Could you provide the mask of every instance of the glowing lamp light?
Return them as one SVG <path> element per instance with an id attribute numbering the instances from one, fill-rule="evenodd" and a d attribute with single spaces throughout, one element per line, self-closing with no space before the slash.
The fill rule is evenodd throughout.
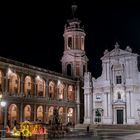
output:
<path id="1" fill-rule="evenodd" d="M 0 94 L 0 99 L 2 99 L 2 94 Z"/>
<path id="2" fill-rule="evenodd" d="M 2 101 L 1 104 L 2 107 L 5 107 L 6 106 L 6 102 L 4 101 Z"/>
<path id="3" fill-rule="evenodd" d="M 40 79 L 40 76 L 38 74 L 36 78 L 39 79 Z"/>
<path id="4" fill-rule="evenodd" d="M 8 70 L 8 74 L 9 76 L 12 72 L 10 68 Z"/>
<path id="5" fill-rule="evenodd" d="M 58 80 L 58 87 L 60 84 L 60 80 Z"/>

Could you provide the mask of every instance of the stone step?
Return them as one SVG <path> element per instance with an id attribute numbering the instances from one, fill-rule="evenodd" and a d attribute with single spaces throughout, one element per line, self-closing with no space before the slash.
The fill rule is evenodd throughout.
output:
<path id="1" fill-rule="evenodd" d="M 91 129 L 95 129 L 93 128 L 100 129 L 123 129 L 136 130 L 140 130 L 140 125 L 104 125 L 98 124 L 100 125 L 95 124 L 97 125 L 91 124 L 89 125 Z M 88 125 L 89 124 L 76 124 L 75 127 L 77 129 L 86 129 Z"/>

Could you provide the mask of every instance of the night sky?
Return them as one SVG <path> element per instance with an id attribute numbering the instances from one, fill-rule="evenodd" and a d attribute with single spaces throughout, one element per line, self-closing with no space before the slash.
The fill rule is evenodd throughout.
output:
<path id="1" fill-rule="evenodd" d="M 58 1 L 60 0 L 52 1 L 47 2 L 25 3 L 20 4 L 16 7 L 9 8 L 5 9 L 8 14 L 6 15 L 0 15 L 0 36 L 1 34 L 0 43 L 0 56 L 1 56 L 29 64 L 58 72 L 61 72 L 61 59 L 63 54 L 64 46 L 63 36 L 64 26 L 68 19 L 70 19 L 72 15 L 71 12 L 71 6 L 73 2 L 72 0 Z M 112 0 L 112 2 L 107 1 L 91 0 L 74 0 L 78 6 L 77 13 L 78 17 L 82 22 L 85 28 L 86 36 L 86 40 L 85 45 L 86 53 L 89 59 L 88 69 L 91 71 L 93 76 L 98 77 L 101 73 L 101 63 L 100 59 L 103 55 L 104 49 L 112 50 L 116 41 L 120 44 L 120 48 L 125 49 L 127 45 L 130 45 L 134 52 L 140 54 L 140 10 L 139 5 L 133 2 L 129 3 L 130 2 L 123 3 L 116 0 Z"/>

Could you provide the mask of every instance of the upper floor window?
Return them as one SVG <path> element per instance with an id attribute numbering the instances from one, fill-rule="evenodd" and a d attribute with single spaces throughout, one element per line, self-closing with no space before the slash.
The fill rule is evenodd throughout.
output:
<path id="1" fill-rule="evenodd" d="M 68 37 L 68 48 L 71 49 L 72 47 L 72 37 Z"/>
<path id="2" fill-rule="evenodd" d="M 96 94 L 96 100 L 101 100 L 101 94 Z"/>
<path id="3" fill-rule="evenodd" d="M 118 91 L 118 99 L 121 99 L 121 95 Z"/>
<path id="4" fill-rule="evenodd" d="M 116 84 L 121 84 L 122 82 L 122 77 L 120 76 L 116 76 Z"/>
<path id="5" fill-rule="evenodd" d="M 76 64 L 76 75 L 79 76 L 80 74 L 80 65 L 78 64 Z"/>
<path id="6" fill-rule="evenodd" d="M 81 37 L 81 49 L 84 50 L 84 37 Z"/>

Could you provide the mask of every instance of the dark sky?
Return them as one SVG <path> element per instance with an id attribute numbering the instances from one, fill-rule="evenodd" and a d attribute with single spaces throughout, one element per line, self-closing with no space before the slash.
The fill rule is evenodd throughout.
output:
<path id="1" fill-rule="evenodd" d="M 52 0 L 44 2 L 22 3 L 17 6 L 11 7 L 6 7 L 5 11 L 7 11 L 7 15 L 0 15 L 0 36 L 1 34 L 0 43 L 0 56 L 9 58 L 26 63 L 36 66 L 59 72 L 61 72 L 61 60 L 63 53 L 64 44 L 63 37 L 64 26 L 66 22 L 71 16 L 71 6 L 73 1 L 68 0 L 62 1 L 58 0 L 54 1 Z M 119 43 L 121 48 L 125 50 L 126 45 L 130 45 L 134 52 L 140 54 L 140 9 L 138 4 L 134 3 L 134 1 L 123 3 L 116 0 L 112 0 L 112 2 L 107 1 L 93 0 L 74 0 L 78 6 L 77 12 L 78 16 L 85 28 L 86 36 L 85 49 L 86 47 L 86 53 L 89 59 L 89 63 L 88 68 L 92 73 L 93 77 L 98 77 L 101 73 L 101 63 L 100 59 L 103 55 L 104 49 L 113 49 L 116 41 Z"/>

